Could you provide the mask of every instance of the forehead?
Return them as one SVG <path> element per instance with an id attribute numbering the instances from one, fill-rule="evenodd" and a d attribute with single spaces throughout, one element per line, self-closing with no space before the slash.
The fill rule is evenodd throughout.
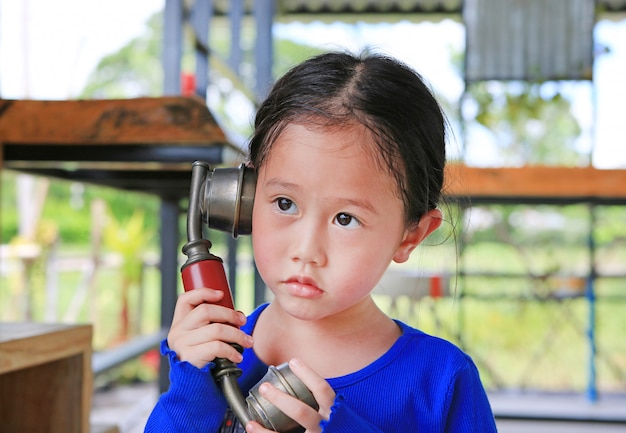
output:
<path id="1" fill-rule="evenodd" d="M 380 158 L 380 151 L 373 133 L 364 125 L 357 123 L 351 123 L 340 125 L 329 125 L 319 122 L 308 122 L 306 123 L 291 123 L 285 126 L 272 145 L 269 154 L 269 159 L 274 153 L 295 152 L 304 153 L 323 152 L 338 158 L 356 158 L 360 160 L 367 160 L 372 163 L 376 163 Z"/>
<path id="2" fill-rule="evenodd" d="M 290 124 L 284 128 L 273 144 L 261 171 L 286 174 L 289 172 L 298 177 L 313 179 L 320 176 L 330 177 L 336 181 L 351 184 L 355 182 L 373 182 L 396 191 L 395 177 L 391 172 L 391 167 L 385 163 L 380 153 L 380 147 L 376 142 L 373 133 L 365 126 L 358 124 L 335 126 L 325 126 L 313 124 Z"/>

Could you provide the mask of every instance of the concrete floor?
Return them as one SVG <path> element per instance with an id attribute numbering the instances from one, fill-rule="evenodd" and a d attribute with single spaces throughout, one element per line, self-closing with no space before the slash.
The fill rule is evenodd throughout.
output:
<path id="1" fill-rule="evenodd" d="M 526 393 L 522 394 L 508 393 L 490 393 L 490 400 L 496 416 L 499 433 L 626 433 L 626 395 L 605 397 L 594 403 L 588 402 L 583 396 L 573 395 L 554 395 Z M 146 421 L 158 397 L 157 385 L 153 383 L 112 387 L 107 390 L 99 390 L 94 393 L 91 417 L 92 424 L 105 425 L 116 425 L 121 433 L 142 433 Z M 580 421 L 525 420 L 511 419 L 513 417 L 535 417 L 573 419 Z M 595 420 L 599 422 L 582 422 Z"/>
<path id="2" fill-rule="evenodd" d="M 497 423 L 499 433 L 619 433 L 626 433 L 626 424 L 612 424 L 592 423 L 570 422 L 524 421 L 498 420 Z"/>
<path id="3" fill-rule="evenodd" d="M 626 395 L 612 396 L 606 396 L 593 403 L 581 395 L 533 393 L 491 393 L 490 399 L 497 421 L 499 433 L 615 433 L 619 432 L 626 433 Z M 544 418 L 544 420 L 535 420 L 531 418 Z"/>
<path id="4" fill-rule="evenodd" d="M 94 394 L 92 400 L 91 424 L 105 426 L 114 425 L 119 429 L 119 433 L 143 433 L 144 426 L 153 407 L 158 398 L 158 387 L 156 383 L 147 383 L 134 385 L 118 386 L 105 390 L 97 390 Z"/>

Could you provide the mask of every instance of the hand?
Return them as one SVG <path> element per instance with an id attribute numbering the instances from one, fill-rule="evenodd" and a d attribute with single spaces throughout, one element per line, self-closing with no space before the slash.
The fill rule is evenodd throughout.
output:
<path id="1" fill-rule="evenodd" d="M 208 363 L 219 357 L 228 359 L 235 363 L 241 362 L 242 356 L 237 350 L 228 343 L 236 343 L 245 348 L 252 347 L 252 338 L 239 329 L 246 321 L 245 315 L 232 309 L 214 304 L 223 298 L 224 294 L 222 291 L 206 288 L 199 288 L 184 293 L 178 298 L 174 313 L 173 321 L 167 339 L 169 347 L 176 353 L 181 361 L 186 361 L 199 368 L 203 368 Z"/>
<path id="2" fill-rule="evenodd" d="M 292 371 L 312 392 L 319 406 L 317 411 L 309 406 L 305 403 L 267 383 L 262 384 L 259 389 L 260 394 L 269 401 L 281 411 L 305 428 L 306 433 L 316 433 L 321 432 L 320 421 L 329 419 L 331 408 L 335 399 L 335 393 L 326 380 L 320 376 L 312 369 L 299 359 L 295 358 L 289 361 L 289 365 Z M 259 423 L 252 421 L 246 427 L 246 433 L 270 433 L 271 431 L 264 428 Z"/>

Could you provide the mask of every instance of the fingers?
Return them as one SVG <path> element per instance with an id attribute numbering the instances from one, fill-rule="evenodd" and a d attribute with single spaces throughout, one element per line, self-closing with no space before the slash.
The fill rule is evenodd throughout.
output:
<path id="1" fill-rule="evenodd" d="M 266 429 L 261 425 L 255 421 L 250 421 L 245 427 L 246 432 L 249 433 L 275 433 L 274 431 Z"/>
<path id="2" fill-rule="evenodd" d="M 198 306 L 202 304 L 213 304 L 221 300 L 225 295 L 223 291 L 206 288 L 200 288 L 191 290 L 180 295 L 177 301 L 173 318 L 173 325 L 184 319 L 188 314 Z"/>
<path id="3" fill-rule="evenodd" d="M 194 350 L 207 351 L 214 356 L 209 361 L 216 357 L 226 357 L 230 359 L 234 362 L 240 362 L 239 354 L 229 343 L 235 343 L 245 348 L 252 347 L 252 338 L 239 329 L 230 325 L 219 323 L 210 323 L 199 327 L 185 329 L 177 328 L 173 328 L 168 335 L 168 342 L 171 348 L 178 354 L 181 359 L 185 356 L 186 350 Z M 236 359 L 232 359 L 234 354 Z"/>
<path id="4" fill-rule="evenodd" d="M 320 423 L 324 419 L 329 419 L 330 415 L 330 411 L 335 398 L 335 393 L 326 380 L 321 377 L 312 369 L 307 365 L 298 359 L 292 359 L 289 363 L 290 368 L 311 391 L 319 405 L 319 409 L 315 409 L 300 401 L 294 397 L 280 390 L 269 383 L 264 383 L 259 387 L 259 391 L 263 397 L 269 401 L 278 409 L 304 427 L 307 433 L 316 433 L 321 431 Z M 251 422 L 246 428 L 249 433 L 255 433 L 268 431 L 257 424 Z"/>
<path id="5" fill-rule="evenodd" d="M 211 323 L 217 323 L 228 324 L 232 327 L 239 327 L 246 323 L 246 317 L 242 312 L 236 311 L 229 308 L 213 304 L 202 303 L 194 308 L 185 315 L 176 325 L 181 325 L 190 328 L 194 328 Z"/>
<path id="6" fill-rule="evenodd" d="M 230 343 L 235 343 L 244 348 L 250 348 L 253 344 L 252 338 L 236 327 L 220 323 L 211 323 L 192 329 L 182 329 L 182 325 L 177 327 L 173 327 L 167 337 L 169 347 L 175 352 L 181 361 L 186 361 L 199 368 L 201 368 L 216 358 L 226 358 L 237 364 L 242 361 L 242 356 Z"/>
<path id="7" fill-rule="evenodd" d="M 227 359 L 236 364 L 243 360 L 242 356 L 233 346 L 222 341 L 214 340 L 195 345 L 190 345 L 178 344 L 177 348 L 175 351 L 181 361 L 186 361 L 198 368 L 202 368 L 217 358 L 222 358 Z"/>
<path id="8" fill-rule="evenodd" d="M 241 362 L 242 356 L 230 343 L 235 343 L 245 348 L 252 347 L 252 338 L 238 328 L 247 322 L 244 314 L 226 307 L 213 304 L 221 299 L 224 295 L 221 291 L 204 288 L 200 288 L 182 294 L 178 299 L 171 328 L 167 338 L 169 347 L 175 352 L 180 360 L 189 362 L 200 369 L 217 357 L 226 358 L 236 363 Z"/>
<path id="9" fill-rule="evenodd" d="M 318 411 L 312 408 L 305 403 L 300 401 L 294 397 L 280 390 L 269 383 L 263 383 L 259 388 L 260 394 L 279 410 L 305 428 L 307 433 L 320 432 L 320 423 L 322 419 Z"/>
<path id="10" fill-rule="evenodd" d="M 289 366 L 294 374 L 303 382 L 312 393 L 319 406 L 319 413 L 323 419 L 328 420 L 330 416 L 330 410 L 334 402 L 336 394 L 325 379 L 319 375 L 305 363 L 297 358 L 295 358 L 289 361 Z"/>

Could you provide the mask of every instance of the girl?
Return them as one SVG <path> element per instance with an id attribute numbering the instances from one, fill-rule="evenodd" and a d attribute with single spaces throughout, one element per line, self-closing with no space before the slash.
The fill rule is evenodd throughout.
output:
<path id="1" fill-rule="evenodd" d="M 242 367 L 240 382 L 244 395 L 265 374 L 267 367 L 289 361 L 291 369 L 314 394 L 319 406 L 318 411 L 265 383 L 260 394 L 310 432 L 496 432 L 493 415 L 473 360 L 449 342 L 427 335 L 383 314 L 370 295 L 391 261 L 405 262 L 417 245 L 440 225 L 442 216 L 436 205 L 441 200 L 445 157 L 445 121 L 440 107 L 418 74 L 397 61 L 378 54 L 359 57 L 339 52 L 317 56 L 295 67 L 278 81 L 257 112 L 250 148 L 250 162 L 258 174 L 251 231 L 254 255 L 260 275 L 274 296 L 271 303 L 258 307 L 250 316 L 215 305 L 223 293 L 209 288 L 192 290 L 179 297 L 171 329 L 161 348 L 171 363 L 171 386 L 156 405 L 146 427 L 146 432 L 212 432 L 237 431 L 220 391 L 210 375 L 215 357 L 228 358 Z M 269 432 L 254 421 L 243 427 L 248 433 Z M 242 356 L 229 343 L 236 343 L 245 348 Z"/>

